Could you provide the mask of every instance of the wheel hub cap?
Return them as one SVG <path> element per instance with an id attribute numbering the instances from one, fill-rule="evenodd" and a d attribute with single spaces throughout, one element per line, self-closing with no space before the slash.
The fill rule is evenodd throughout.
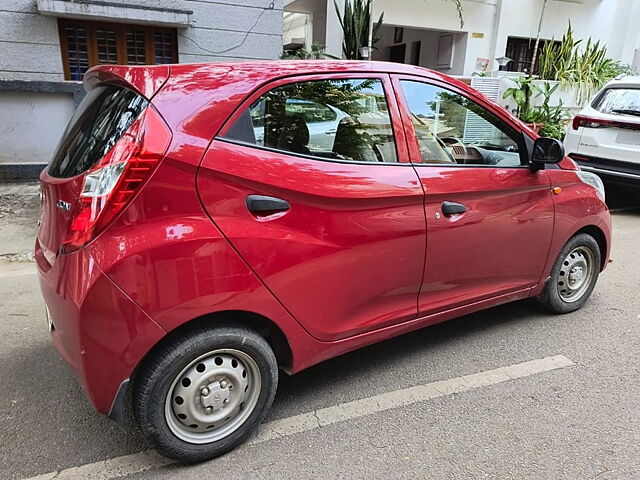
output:
<path id="1" fill-rule="evenodd" d="M 219 410 L 225 404 L 229 402 L 230 396 L 230 387 L 223 388 L 220 381 L 215 381 L 202 389 L 200 395 L 200 402 L 206 413 L 210 413 L 215 410 Z"/>
<path id="2" fill-rule="evenodd" d="M 254 409 L 259 397 L 261 383 L 259 370 L 254 360 L 242 351 L 229 349 L 222 349 L 213 351 L 194 360 L 175 378 L 168 392 L 165 403 L 165 418 L 170 429 L 177 437 L 187 442 L 200 444 L 213 442 L 227 436 L 241 426 Z"/>
<path id="3" fill-rule="evenodd" d="M 566 302 L 574 302 L 579 300 L 589 288 L 592 275 L 595 271 L 594 258 L 592 253 L 588 248 L 580 246 L 574 249 L 564 259 L 558 276 L 557 283 L 558 292 L 561 298 Z"/>
<path id="4" fill-rule="evenodd" d="M 574 285 L 581 282 L 583 278 L 583 268 L 580 266 L 575 266 L 575 267 L 571 269 L 569 276 L 569 283 Z"/>

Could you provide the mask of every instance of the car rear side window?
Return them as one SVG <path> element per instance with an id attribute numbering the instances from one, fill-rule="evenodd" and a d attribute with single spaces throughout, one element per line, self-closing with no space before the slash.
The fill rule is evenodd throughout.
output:
<path id="1" fill-rule="evenodd" d="M 223 137 L 230 140 L 295 154 L 346 161 L 365 162 L 397 162 L 397 157 L 391 120 L 382 82 L 378 79 L 329 79 L 288 84 L 275 88 L 257 99 L 235 122 Z"/>
<path id="2" fill-rule="evenodd" d="M 92 168 L 100 159 L 104 157 L 145 108 L 148 103 L 146 99 L 133 91 L 119 86 L 111 85 L 102 85 L 90 91 L 81 102 L 66 129 L 52 159 L 49 167 L 48 174 L 54 177 L 65 178 L 78 175 Z"/>
<path id="3" fill-rule="evenodd" d="M 605 114 L 632 115 L 640 116 L 640 88 L 608 88 L 601 93 L 595 100 L 592 105 L 593 108 Z"/>

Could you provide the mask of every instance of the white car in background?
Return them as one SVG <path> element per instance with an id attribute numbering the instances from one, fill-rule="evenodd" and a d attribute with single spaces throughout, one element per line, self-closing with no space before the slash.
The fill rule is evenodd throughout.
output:
<path id="1" fill-rule="evenodd" d="M 584 170 L 593 172 L 603 177 L 640 186 L 640 76 L 629 76 L 620 79 L 612 80 L 603 87 L 594 98 L 574 119 L 564 140 L 565 150 L 580 166 Z"/>

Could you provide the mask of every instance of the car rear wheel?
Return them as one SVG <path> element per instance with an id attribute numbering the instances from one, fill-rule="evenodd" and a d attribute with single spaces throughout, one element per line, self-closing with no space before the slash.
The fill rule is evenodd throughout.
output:
<path id="1" fill-rule="evenodd" d="M 199 462 L 219 456 L 244 442 L 264 419 L 272 403 L 277 388 L 278 370 L 274 354 L 266 340 L 254 331 L 243 327 L 221 326 L 194 330 L 159 348 L 142 366 L 134 384 L 133 403 L 136 420 L 147 442 L 162 455 L 184 462 Z"/>
<path id="2" fill-rule="evenodd" d="M 550 277 L 544 290 L 537 300 L 548 310 L 554 313 L 567 313 L 581 308 L 585 303 L 593 291 L 599 275 L 601 264 L 601 254 L 599 246 L 595 239 L 587 234 L 578 234 L 569 240 L 560 253 L 552 269 Z"/>

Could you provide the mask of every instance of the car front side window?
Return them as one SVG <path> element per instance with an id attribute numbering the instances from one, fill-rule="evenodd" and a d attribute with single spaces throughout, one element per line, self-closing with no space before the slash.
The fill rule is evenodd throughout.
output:
<path id="1" fill-rule="evenodd" d="M 525 149 L 523 145 L 523 136 L 485 108 L 459 93 L 426 83 L 402 79 L 401 84 L 417 138 L 423 163 L 471 166 L 487 166 L 514 167 L 523 165 L 521 154 Z"/>
<path id="2" fill-rule="evenodd" d="M 285 152 L 341 161 L 394 163 L 398 161 L 389 110 L 381 80 L 377 79 L 327 79 L 293 83 L 276 87 L 258 98 L 236 120 L 224 137 L 229 140 Z"/>

